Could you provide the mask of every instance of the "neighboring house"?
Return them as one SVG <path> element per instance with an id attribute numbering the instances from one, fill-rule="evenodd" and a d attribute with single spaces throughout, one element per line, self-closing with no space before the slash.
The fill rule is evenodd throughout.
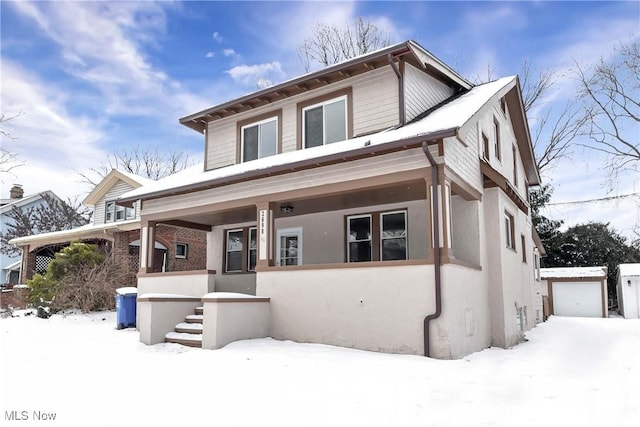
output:
<path id="1" fill-rule="evenodd" d="M 210 291 L 254 294 L 270 300 L 269 333 L 270 337 L 395 353 L 425 354 L 439 358 L 457 358 L 492 345 L 506 347 L 517 344 L 534 324 L 534 271 L 537 261 L 528 198 L 528 186 L 540 184 L 517 76 L 474 86 L 415 42 L 407 41 L 300 77 L 184 117 L 180 122 L 204 135 L 204 164 L 126 193 L 118 201 L 125 204 L 141 200 L 142 256 L 138 285 L 140 294 L 174 294 L 163 302 L 177 301 L 176 293 L 199 299 Z M 177 223 L 208 231 L 207 277 L 148 274 L 155 262 L 153 247 L 158 224 Z M 148 344 L 158 342 L 159 331 L 169 323 L 151 314 L 142 317 L 141 339 Z M 139 298 L 139 302 L 152 302 L 154 297 Z M 209 328 L 205 319 L 204 342 Z"/>
<path id="2" fill-rule="evenodd" d="M 100 181 L 100 182 L 84 200 L 83 204 L 94 208 L 93 222 L 89 224 L 73 229 L 12 239 L 11 243 L 23 249 L 22 262 L 25 274 L 20 279 L 21 284 L 32 277 L 34 273 L 44 273 L 53 255 L 73 241 L 83 241 L 97 244 L 110 251 L 114 257 L 129 266 L 130 270 L 129 284 L 124 282 L 122 286 L 135 285 L 139 264 L 140 233 L 139 204 L 135 202 L 131 208 L 116 205 L 115 199 L 126 192 L 133 190 L 154 181 L 129 173 L 114 169 Z M 206 234 L 201 231 L 196 231 L 168 225 L 159 226 L 154 247 L 155 261 L 150 271 L 170 271 L 203 270 L 206 264 Z"/>
<path id="3" fill-rule="evenodd" d="M 540 272 L 542 280 L 541 285 L 542 295 L 547 299 L 548 303 L 545 308 L 545 319 L 551 315 L 577 317 L 608 317 L 607 276 L 607 267 L 561 267 L 559 268 L 541 268 Z"/>
<path id="4" fill-rule="evenodd" d="M 618 269 L 617 293 L 618 305 L 618 311 L 625 319 L 640 319 L 640 262 L 633 264 L 619 264 Z"/>
<path id="5" fill-rule="evenodd" d="M 15 207 L 19 208 L 24 211 L 46 204 L 45 198 L 47 195 L 61 201 L 53 192 L 47 191 L 30 195 L 25 197 L 23 187 L 17 184 L 11 187 L 10 192 L 10 197 L 7 199 L 0 199 L 0 230 L 4 233 L 9 225 L 14 224 L 10 214 Z M 10 255 L 0 253 L 0 284 L 5 285 L 14 285 L 19 282 L 20 266 L 20 254 Z"/>

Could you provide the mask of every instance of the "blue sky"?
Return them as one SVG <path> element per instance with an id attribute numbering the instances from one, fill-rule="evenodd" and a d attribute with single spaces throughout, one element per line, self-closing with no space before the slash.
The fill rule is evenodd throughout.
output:
<path id="1" fill-rule="evenodd" d="M 26 194 L 50 189 L 64 197 L 86 194 L 88 188 L 79 183 L 78 173 L 98 166 L 113 150 L 138 145 L 170 151 L 185 150 L 195 162 L 202 160 L 203 136 L 178 124 L 178 118 L 255 90 L 258 78 L 265 78 L 275 83 L 304 73 L 296 48 L 318 22 L 342 24 L 362 15 L 390 32 L 393 43 L 412 38 L 471 80 L 485 75 L 489 63 L 494 77 L 516 74 L 524 58 L 543 68 L 552 67 L 567 73 L 574 60 L 588 65 L 609 54 L 616 43 L 640 35 L 640 2 L 168 2 L 0 2 L 1 21 L 1 111 L 6 114 L 23 113 L 7 125 L 15 140 L 1 142 L 18 153 L 26 165 L 2 176 L 2 197 L 13 182 L 24 184 Z M 571 159 L 566 159 L 544 178 L 557 188 L 552 201 L 561 202 L 640 192 L 638 174 L 625 173 L 611 192 L 601 167 L 605 160 L 599 154 L 576 149 Z M 550 207 L 548 214 L 572 223 L 591 219 L 609 221 L 627 236 L 640 220 L 640 196 L 611 202 Z M 562 102 L 574 92 L 570 78 L 557 85 L 542 107 Z"/>

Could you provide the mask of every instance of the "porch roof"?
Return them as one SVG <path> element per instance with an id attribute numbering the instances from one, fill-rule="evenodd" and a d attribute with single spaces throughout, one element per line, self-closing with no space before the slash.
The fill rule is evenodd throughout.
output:
<path id="1" fill-rule="evenodd" d="M 12 239 L 8 242 L 15 246 L 39 245 L 62 243 L 85 238 L 93 238 L 110 231 L 117 231 L 121 230 L 125 231 L 139 228 L 139 219 L 134 220 L 113 223 L 109 223 L 96 225 L 92 224 L 88 224 L 72 229 L 32 235 Z"/>
<path id="2" fill-rule="evenodd" d="M 422 141 L 434 140 L 456 135 L 459 129 L 463 126 L 493 97 L 503 91 L 511 90 L 517 83 L 517 76 L 510 76 L 475 87 L 467 93 L 442 106 L 422 119 L 399 128 L 386 130 L 378 133 L 317 147 L 284 153 L 208 171 L 204 171 L 202 165 L 196 165 L 171 176 L 148 184 L 124 194 L 117 200 L 122 203 L 130 203 L 138 199 L 150 199 L 203 189 L 217 182 L 227 183 L 251 179 L 261 175 L 271 175 L 279 168 L 285 167 L 289 170 L 296 170 L 311 163 L 319 165 L 331 161 L 344 161 L 365 154 L 395 149 L 403 149 L 408 141 L 418 144 Z"/>

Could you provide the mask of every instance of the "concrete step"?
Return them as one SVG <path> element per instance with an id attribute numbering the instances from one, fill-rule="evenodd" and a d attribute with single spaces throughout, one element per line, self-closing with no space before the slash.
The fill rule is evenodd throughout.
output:
<path id="1" fill-rule="evenodd" d="M 175 326 L 175 331 L 179 333 L 198 334 L 202 334 L 203 328 L 203 324 L 201 323 L 180 323 Z"/>
<path id="2" fill-rule="evenodd" d="M 187 315 L 185 318 L 185 322 L 188 323 L 203 323 L 203 315 L 201 314 L 195 314 L 191 315 Z"/>
<path id="3" fill-rule="evenodd" d="M 202 334 L 183 333 L 175 332 L 170 332 L 165 335 L 165 342 L 170 343 L 174 343 L 192 347 L 201 348 L 202 346 Z"/>
<path id="4" fill-rule="evenodd" d="M 200 306 L 202 307 L 196 307 L 195 312 L 195 314 L 200 315 L 202 315 L 204 310 L 204 307 Z"/>

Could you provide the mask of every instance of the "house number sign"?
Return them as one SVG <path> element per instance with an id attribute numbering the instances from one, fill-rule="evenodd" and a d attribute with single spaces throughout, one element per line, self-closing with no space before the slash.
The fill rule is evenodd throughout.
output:
<path id="1" fill-rule="evenodd" d="M 259 210 L 259 250 L 258 252 L 260 260 L 267 260 L 267 210 Z"/>

